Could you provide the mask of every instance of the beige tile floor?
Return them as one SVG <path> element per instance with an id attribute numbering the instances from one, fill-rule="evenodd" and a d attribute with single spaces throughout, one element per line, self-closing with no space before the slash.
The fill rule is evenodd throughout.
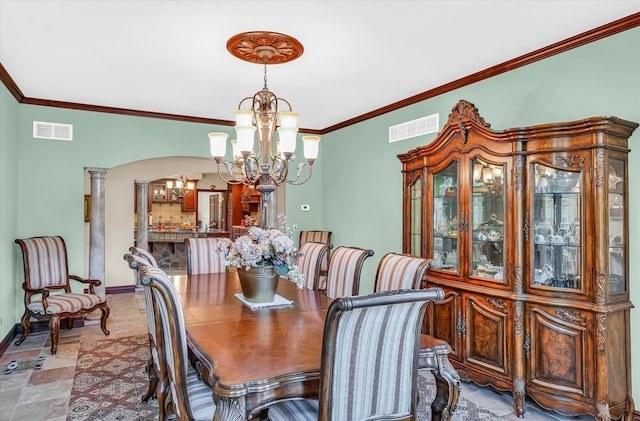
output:
<path id="1" fill-rule="evenodd" d="M 38 370 L 31 369 L 17 370 L 9 374 L 0 374 L 0 421 L 65 421 L 75 370 L 78 351 L 80 342 L 92 341 L 105 338 L 97 321 L 85 327 L 60 331 L 58 354 L 51 356 L 48 332 L 32 333 L 19 348 L 12 344 L 0 358 L 0 370 L 3 370 L 10 361 L 36 357 L 42 355 L 46 357 L 42 369 Z M 108 324 L 111 339 L 147 333 L 143 292 L 108 295 L 111 312 Z M 471 383 L 463 383 L 462 396 L 500 416 L 514 420 L 518 419 L 513 412 L 511 395 L 494 392 L 490 389 L 478 387 Z M 532 404 L 527 407 L 526 421 L 582 420 L 593 419 L 593 417 L 568 418 L 546 412 Z"/>

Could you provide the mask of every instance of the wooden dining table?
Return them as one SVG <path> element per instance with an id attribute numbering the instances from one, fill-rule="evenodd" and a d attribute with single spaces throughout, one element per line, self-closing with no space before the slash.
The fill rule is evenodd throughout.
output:
<path id="1" fill-rule="evenodd" d="M 292 398 L 318 398 L 323 335 L 326 313 L 331 300 L 323 294 L 305 288 L 299 289 L 291 281 L 280 279 L 276 293 L 293 303 L 286 305 L 252 310 L 235 296 L 242 292 L 237 273 L 232 270 L 227 272 L 172 277 L 180 297 L 192 362 L 201 374 L 203 381 L 212 388 L 216 411 L 213 420 L 220 421 L 225 420 L 244 421 L 260 415 L 275 401 Z M 458 387 L 447 378 L 450 373 L 437 379 L 437 395 L 432 406 L 432 418 L 437 420 L 457 404 L 457 391 L 451 396 L 451 387 Z M 421 355 L 421 366 L 445 363 L 439 359 L 442 353 L 432 350 Z"/>

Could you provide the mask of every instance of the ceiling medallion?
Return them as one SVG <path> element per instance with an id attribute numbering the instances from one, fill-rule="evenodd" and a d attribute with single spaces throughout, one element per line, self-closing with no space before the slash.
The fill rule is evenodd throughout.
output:
<path id="1" fill-rule="evenodd" d="M 230 38 L 227 42 L 227 50 L 234 56 L 248 62 L 263 64 L 276 64 L 285 63 L 296 59 L 302 55 L 304 49 L 301 43 L 295 38 L 291 36 L 274 32 L 255 31 L 238 34 Z"/>

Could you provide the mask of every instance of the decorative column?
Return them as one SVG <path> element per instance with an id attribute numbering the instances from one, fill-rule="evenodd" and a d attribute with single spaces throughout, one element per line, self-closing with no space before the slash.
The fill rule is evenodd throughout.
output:
<path id="1" fill-rule="evenodd" d="M 135 180 L 137 192 L 137 227 L 136 246 L 148 251 L 148 214 L 149 210 L 148 207 L 149 181 L 145 180 Z M 137 271 L 134 271 L 135 281 L 135 286 L 141 288 L 143 287 L 138 278 Z"/>
<path id="2" fill-rule="evenodd" d="M 96 288 L 96 293 L 102 296 L 106 295 L 105 280 L 105 186 L 104 182 L 107 168 L 84 168 L 90 173 L 91 189 L 91 205 L 89 262 L 89 279 L 100 279 L 102 284 Z"/>

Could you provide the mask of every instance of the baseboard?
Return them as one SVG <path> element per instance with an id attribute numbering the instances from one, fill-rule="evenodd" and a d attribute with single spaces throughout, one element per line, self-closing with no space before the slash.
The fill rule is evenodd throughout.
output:
<path id="1" fill-rule="evenodd" d="M 10 330 L 0 344 L 0 357 L 4 354 L 14 339 L 18 336 L 22 334 L 22 327 L 21 323 L 16 323 Z M 126 286 L 107 287 L 105 291 L 107 295 L 113 294 L 130 293 L 135 292 L 135 285 L 124 285 Z M 31 326 L 31 333 L 48 331 L 48 321 L 32 321 Z M 84 320 L 77 318 L 73 320 L 72 328 L 84 327 Z M 60 322 L 60 330 L 68 328 L 68 319 L 62 319 Z"/>

